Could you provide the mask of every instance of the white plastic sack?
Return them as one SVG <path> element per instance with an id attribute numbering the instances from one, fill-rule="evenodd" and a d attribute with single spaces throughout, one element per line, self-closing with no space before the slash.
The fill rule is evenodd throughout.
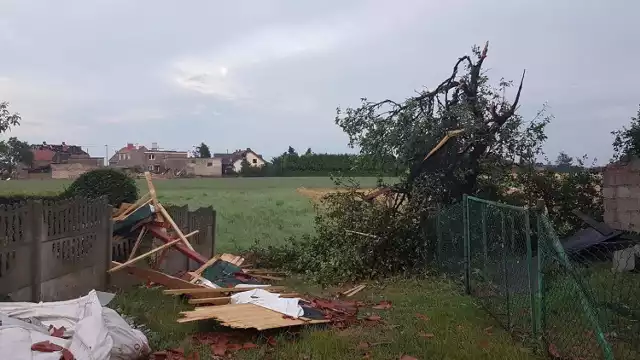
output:
<path id="1" fill-rule="evenodd" d="M 253 304 L 296 318 L 304 315 L 304 309 L 299 304 L 300 298 L 280 298 L 280 294 L 273 293 L 260 289 L 254 289 L 247 291 L 238 293 L 232 296 L 230 300 L 231 304 Z"/>
<path id="2" fill-rule="evenodd" d="M 31 345 L 46 340 L 68 349 L 77 360 L 132 360 L 149 352 L 148 342 L 144 334 L 132 328 L 113 310 L 102 307 L 95 291 L 92 290 L 87 296 L 67 301 L 38 303 L 18 302 L 0 303 L 0 314 L 5 321 L 0 325 L 0 352 L 3 360 L 39 360 L 60 359 L 60 352 L 47 353 L 31 351 Z M 63 339 L 49 335 L 47 328 L 50 324 L 59 329 L 63 325 L 71 335 L 71 339 Z M 19 321 L 33 319 L 34 324 Z M 44 326 L 35 325 L 39 320 Z M 11 321 L 5 317 L 10 317 L 16 321 Z"/>

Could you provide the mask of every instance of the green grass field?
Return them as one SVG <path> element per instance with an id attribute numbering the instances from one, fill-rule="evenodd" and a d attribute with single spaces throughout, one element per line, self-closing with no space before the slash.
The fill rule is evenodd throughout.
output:
<path id="1" fill-rule="evenodd" d="M 440 278 L 429 277 L 422 279 L 390 279 L 370 285 L 351 299 L 375 304 L 382 300 L 390 301 L 393 308 L 385 310 L 362 309 L 360 317 L 376 314 L 382 318 L 382 322 L 374 326 L 366 324 L 352 326 L 342 330 L 309 327 L 274 330 L 259 334 L 246 331 L 242 332 L 260 347 L 255 350 L 238 352 L 231 358 L 244 359 L 324 359 L 328 360 L 349 359 L 400 359 L 403 355 L 412 357 L 403 359 L 484 359 L 527 360 L 540 359 L 527 347 L 515 343 L 509 334 L 503 330 L 468 296 L 461 294 L 459 285 Z M 222 328 L 211 322 L 176 323 L 177 313 L 194 308 L 179 298 L 163 295 L 160 290 L 137 289 L 118 296 L 110 306 L 120 312 L 127 314 L 139 324 L 144 324 L 152 347 L 156 349 L 179 348 L 199 353 L 201 359 L 210 359 L 210 349 L 205 346 L 197 346 L 188 340 L 192 334 L 218 331 L 229 332 L 229 328 Z M 335 295 L 339 288 L 322 289 L 295 278 L 288 278 L 284 284 L 299 292 L 324 297 Z M 272 347 L 266 344 L 267 335 L 275 339 L 276 345 Z M 362 343 L 376 344 L 363 350 Z"/>
<path id="2" fill-rule="evenodd" d="M 159 199 L 163 204 L 188 205 L 192 209 L 212 205 L 217 211 L 216 250 L 229 252 L 245 249 L 256 241 L 266 244 L 280 244 L 289 237 L 313 232 L 314 210 L 312 201 L 295 190 L 300 187 L 313 188 L 332 188 L 335 184 L 328 178 L 306 177 L 304 178 L 235 178 L 154 180 Z M 0 181 L 0 196 L 14 194 L 55 194 L 69 185 L 71 181 L 57 180 Z M 357 179 L 363 187 L 373 187 L 376 183 L 376 178 L 361 178 Z M 146 183 L 138 180 L 138 185 L 142 193 L 146 191 Z"/>

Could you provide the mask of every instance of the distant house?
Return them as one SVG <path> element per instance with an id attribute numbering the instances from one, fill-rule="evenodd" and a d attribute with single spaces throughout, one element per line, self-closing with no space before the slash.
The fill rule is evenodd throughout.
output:
<path id="1" fill-rule="evenodd" d="M 222 163 L 220 158 L 190 158 L 186 170 L 186 174 L 199 177 L 218 177 L 222 176 Z"/>
<path id="2" fill-rule="evenodd" d="M 127 145 L 116 152 L 109 160 L 109 167 L 138 169 L 140 171 L 149 171 L 155 173 L 165 173 L 169 171 L 179 172 L 186 169 L 188 161 L 188 151 L 183 151 L 163 150 L 158 148 L 157 143 L 153 143 L 151 149 L 144 146 L 137 146 L 132 143 L 128 143 Z"/>
<path id="3" fill-rule="evenodd" d="M 260 167 L 265 166 L 266 162 L 260 154 L 258 154 L 248 147 L 246 150 L 237 150 L 232 153 L 215 153 L 213 157 L 221 160 L 222 168 L 222 172 L 225 174 L 234 172 L 239 173 L 242 168 L 242 162 L 246 159 L 248 163 L 252 166 L 256 167 Z"/>
<path id="4" fill-rule="evenodd" d="M 67 145 L 64 141 L 61 145 L 43 143 L 41 144 L 31 145 L 31 151 L 33 154 L 33 161 L 30 168 L 27 169 L 27 177 L 31 177 L 28 174 L 41 174 L 40 178 L 49 178 L 72 179 L 87 171 L 104 166 L 104 158 L 91 156 L 79 146 L 73 145 Z M 69 166 L 73 167 L 73 171 L 68 171 Z"/>

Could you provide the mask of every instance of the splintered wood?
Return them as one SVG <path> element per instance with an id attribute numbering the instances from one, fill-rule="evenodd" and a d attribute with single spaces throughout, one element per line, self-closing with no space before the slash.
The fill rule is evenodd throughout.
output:
<path id="1" fill-rule="evenodd" d="M 131 266 L 123 268 L 126 272 L 141 279 L 148 281 L 170 288 L 203 288 L 202 286 L 190 283 L 181 279 L 150 269 Z M 114 267 L 122 265 L 121 263 L 112 261 L 110 266 Z"/>
<path id="2" fill-rule="evenodd" d="M 195 298 L 189 299 L 188 303 L 196 305 L 202 304 L 213 305 L 222 305 L 229 304 L 231 300 L 231 297 L 213 297 L 211 298 Z M 281 293 L 283 294 L 278 294 L 280 298 L 291 298 L 300 297 L 300 294 L 296 293 Z"/>
<path id="3" fill-rule="evenodd" d="M 240 256 L 236 256 L 231 254 L 224 254 L 220 257 L 220 261 L 221 260 L 228 262 L 237 266 L 241 266 L 245 259 Z"/>
<path id="4" fill-rule="evenodd" d="M 262 289 L 266 291 L 273 292 L 280 291 L 285 289 L 285 287 L 279 286 L 248 286 L 246 287 L 224 288 L 207 288 L 203 287 L 199 288 L 172 289 L 164 290 L 163 293 L 167 295 L 180 295 L 185 294 L 194 295 L 196 294 L 201 295 L 205 294 L 214 296 L 226 293 L 231 293 L 242 292 L 251 290 L 256 289 Z"/>
<path id="5" fill-rule="evenodd" d="M 180 312 L 184 317 L 177 320 L 180 323 L 210 319 L 214 319 L 218 321 L 223 325 L 228 327 L 244 329 L 254 328 L 258 330 L 263 330 L 277 328 L 303 325 L 328 323 L 330 320 L 311 320 L 303 318 L 297 319 L 284 318 L 283 314 L 252 304 L 229 304 L 229 305 L 197 307 L 192 311 Z"/>

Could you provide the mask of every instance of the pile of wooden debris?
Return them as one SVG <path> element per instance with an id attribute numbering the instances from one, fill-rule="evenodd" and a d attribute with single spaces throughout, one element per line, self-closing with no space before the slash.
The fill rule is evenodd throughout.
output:
<path id="1" fill-rule="evenodd" d="M 274 286 L 270 283 L 283 280 L 282 274 L 264 269 L 254 269 L 244 264 L 244 259 L 240 256 L 225 254 L 208 259 L 195 251 L 187 239 L 195 233 L 184 234 L 159 201 L 149 173 L 145 173 L 149 192 L 143 196 L 135 204 L 125 204 L 114 212 L 114 236 L 137 238 L 128 259 L 122 263 L 113 261 L 109 273 L 124 271 L 149 283 L 165 287 L 164 293 L 168 295 L 179 295 L 189 297 L 189 303 L 196 306 L 193 310 L 182 313 L 177 322 L 186 322 L 213 319 L 226 326 L 243 329 L 252 328 L 262 330 L 300 325 L 330 323 L 345 324 L 356 318 L 357 308 L 356 303 L 344 303 L 321 299 L 306 299 L 282 286 Z M 172 276 L 159 270 L 169 249 L 175 249 L 201 265 L 198 269 L 184 273 L 180 276 Z M 164 244 L 142 254 L 136 256 L 145 234 L 150 234 L 153 238 L 161 240 Z M 156 259 L 151 266 L 133 266 L 142 260 L 155 255 Z"/>

